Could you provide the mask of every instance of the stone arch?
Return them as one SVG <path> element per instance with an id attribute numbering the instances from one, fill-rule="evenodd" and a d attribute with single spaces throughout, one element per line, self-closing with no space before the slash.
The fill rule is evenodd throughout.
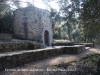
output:
<path id="1" fill-rule="evenodd" d="M 49 46 L 49 32 L 46 30 L 45 29 L 44 36 L 44 42 L 45 46 Z"/>

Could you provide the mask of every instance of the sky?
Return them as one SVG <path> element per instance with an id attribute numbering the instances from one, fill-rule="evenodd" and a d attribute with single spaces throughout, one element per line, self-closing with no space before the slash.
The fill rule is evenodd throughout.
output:
<path id="1" fill-rule="evenodd" d="M 21 7 L 27 7 L 27 3 L 25 2 L 30 2 L 28 3 L 35 4 L 33 5 L 39 8 L 49 10 L 48 7 L 49 6 L 45 6 L 47 5 L 41 1 L 43 0 L 34 0 L 34 3 L 33 0 L 19 0 L 23 2 L 21 2 Z M 59 6 L 56 1 L 57 0 L 49 2 L 50 6 L 58 11 L 59 11 Z M 12 4 L 10 1 L 9 4 L 11 4 L 11 7 L 16 9 L 17 8 L 13 5 Z"/>

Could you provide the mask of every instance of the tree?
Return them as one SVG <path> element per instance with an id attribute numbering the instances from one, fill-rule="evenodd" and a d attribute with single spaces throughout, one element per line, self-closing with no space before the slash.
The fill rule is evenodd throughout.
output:
<path id="1" fill-rule="evenodd" d="M 62 17 L 62 21 L 65 21 L 64 26 L 67 26 L 68 31 L 67 35 L 68 33 L 69 39 L 71 42 L 72 40 L 72 31 L 73 27 L 72 29 L 73 25 L 76 25 L 77 21 L 77 17 L 79 17 L 75 14 L 79 14 L 81 9 L 80 6 L 81 8 L 81 1 L 79 0 L 59 0 L 60 6 L 60 13 Z"/>
<path id="2" fill-rule="evenodd" d="M 55 9 L 51 8 L 51 13 L 52 23 L 53 35 L 54 38 L 59 39 L 61 38 L 61 28 L 60 23 L 61 19 L 60 21 L 61 18 L 59 12 L 58 13 Z"/>
<path id="3" fill-rule="evenodd" d="M 21 8 L 21 3 L 26 3 L 20 0 L 3 0 L 1 1 L 0 2 L 0 33 L 13 33 L 13 28 L 12 30 L 13 26 L 12 28 L 13 22 L 13 11 L 16 9 Z M 29 2 L 26 2 L 28 6 L 29 4 L 30 6 Z M 15 9 L 13 8 L 16 7 Z"/>
<path id="4" fill-rule="evenodd" d="M 0 15 L 0 33 L 8 33 L 6 32 L 10 33 L 12 30 L 12 21 L 13 23 L 12 10 L 11 11 L 10 6 L 6 4 L 6 1 L 2 1 L 4 2 L 0 2 L 3 4 L 0 4 L 0 12 L 1 10 Z"/>
<path id="5" fill-rule="evenodd" d="M 83 5 L 83 10 L 81 12 L 81 20 L 82 20 L 84 24 L 82 25 L 85 38 L 85 40 L 86 42 L 93 41 L 93 37 L 94 39 L 98 37 L 99 37 L 100 33 L 100 1 L 98 0 L 88 0 L 84 2 Z"/>

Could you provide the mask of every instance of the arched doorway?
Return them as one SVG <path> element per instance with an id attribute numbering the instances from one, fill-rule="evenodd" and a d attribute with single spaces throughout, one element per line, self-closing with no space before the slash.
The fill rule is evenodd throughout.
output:
<path id="1" fill-rule="evenodd" d="M 44 40 L 45 46 L 49 46 L 49 32 L 46 30 L 44 34 Z"/>

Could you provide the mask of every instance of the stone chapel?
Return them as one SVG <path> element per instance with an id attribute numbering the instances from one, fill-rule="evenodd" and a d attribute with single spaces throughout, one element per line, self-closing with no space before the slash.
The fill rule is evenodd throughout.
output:
<path id="1" fill-rule="evenodd" d="M 31 40 L 41 43 L 45 46 L 51 46 L 52 42 L 52 21 L 50 17 L 50 12 L 46 10 L 45 10 L 32 6 L 24 8 L 20 8 L 14 11 L 14 26 L 13 24 L 14 32 L 14 36 L 17 38 L 29 40 Z"/>

